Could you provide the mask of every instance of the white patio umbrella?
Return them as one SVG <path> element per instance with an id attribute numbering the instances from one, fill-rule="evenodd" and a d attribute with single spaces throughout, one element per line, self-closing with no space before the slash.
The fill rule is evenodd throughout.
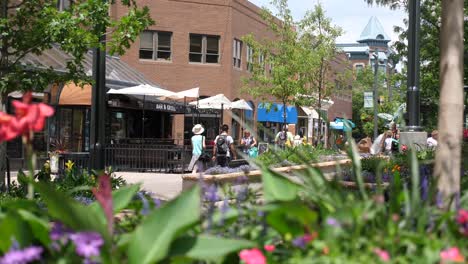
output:
<path id="1" fill-rule="evenodd" d="M 377 116 L 380 118 L 384 119 L 388 121 L 392 121 L 393 119 L 393 115 L 386 113 L 379 113 Z"/>
<path id="2" fill-rule="evenodd" d="M 191 102 L 190 105 L 196 105 L 198 109 L 214 109 L 221 110 L 221 122 L 222 124 L 223 116 L 223 109 L 228 109 L 226 110 L 232 109 L 232 103 L 227 97 L 222 94 L 219 94 L 214 96 L 203 99 L 196 102 Z"/>
<path id="3" fill-rule="evenodd" d="M 146 96 L 153 96 L 158 97 L 169 96 L 173 96 L 175 93 L 165 89 L 159 87 L 153 86 L 146 84 L 141 84 L 141 85 L 130 87 L 119 89 L 111 89 L 106 93 L 109 94 L 120 94 L 124 95 L 143 96 L 143 100 L 142 123 L 142 138 L 144 138 L 144 133 L 145 111 L 145 106 Z"/>
<path id="4" fill-rule="evenodd" d="M 242 99 L 232 102 L 231 106 L 233 110 L 234 109 L 248 110 L 252 111 L 253 110 L 249 104 L 243 99 Z"/>
<path id="5" fill-rule="evenodd" d="M 193 88 L 179 92 L 174 93 L 173 95 L 160 97 L 159 99 L 164 100 L 166 99 L 177 100 L 189 98 L 197 99 L 199 96 L 199 87 L 195 87 L 197 88 Z"/>

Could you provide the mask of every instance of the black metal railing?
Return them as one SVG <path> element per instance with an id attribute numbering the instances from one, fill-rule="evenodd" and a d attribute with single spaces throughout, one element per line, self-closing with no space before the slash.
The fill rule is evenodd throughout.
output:
<path id="1" fill-rule="evenodd" d="M 127 144 L 111 144 L 106 146 L 105 151 L 105 165 L 110 166 L 115 170 L 144 171 L 169 172 L 183 172 L 187 167 L 191 157 L 191 147 L 174 145 L 157 145 L 147 144 L 143 145 Z"/>

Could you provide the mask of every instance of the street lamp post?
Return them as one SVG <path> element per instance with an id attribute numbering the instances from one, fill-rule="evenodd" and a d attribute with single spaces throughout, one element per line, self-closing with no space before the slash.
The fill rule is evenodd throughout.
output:
<path id="1" fill-rule="evenodd" d="M 374 58 L 374 74 L 373 93 L 373 98 L 374 122 L 374 141 L 378 136 L 378 50 L 376 49 L 374 53 L 372 55 Z"/>
<path id="2" fill-rule="evenodd" d="M 407 131 L 421 131 L 420 122 L 420 102 L 419 79 L 420 66 L 419 59 L 419 42 L 420 20 L 420 0 L 409 0 L 409 12 L 408 35 L 408 67 L 407 90 L 407 106 L 408 122 L 406 128 Z"/>

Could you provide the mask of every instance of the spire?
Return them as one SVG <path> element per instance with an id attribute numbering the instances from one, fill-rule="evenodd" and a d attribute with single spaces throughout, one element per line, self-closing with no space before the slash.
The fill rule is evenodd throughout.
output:
<path id="1" fill-rule="evenodd" d="M 372 16 L 369 21 L 368 23 L 362 32 L 358 41 L 359 42 L 363 42 L 366 40 L 376 40 L 389 42 L 391 40 L 385 32 L 382 25 L 378 19 L 374 16 Z"/>

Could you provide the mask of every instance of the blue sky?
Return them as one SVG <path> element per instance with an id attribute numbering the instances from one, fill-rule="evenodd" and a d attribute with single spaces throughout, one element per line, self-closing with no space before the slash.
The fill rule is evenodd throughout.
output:
<path id="1" fill-rule="evenodd" d="M 337 41 L 338 43 L 355 42 L 359 37 L 371 16 L 376 16 L 379 20 L 387 33 L 393 41 L 397 39 L 397 35 L 393 31 L 394 24 L 395 25 L 403 26 L 403 19 L 407 16 L 403 10 L 392 11 L 387 7 L 368 6 L 365 0 L 322 0 L 321 2 L 324 7 L 327 16 L 331 18 L 334 24 L 340 26 L 345 32 Z M 307 10 L 311 10 L 317 2 L 317 0 L 289 0 L 289 5 L 292 11 L 294 17 L 297 21 L 302 17 Z M 248 0 L 251 2 L 259 6 L 269 6 L 270 0 Z"/>

